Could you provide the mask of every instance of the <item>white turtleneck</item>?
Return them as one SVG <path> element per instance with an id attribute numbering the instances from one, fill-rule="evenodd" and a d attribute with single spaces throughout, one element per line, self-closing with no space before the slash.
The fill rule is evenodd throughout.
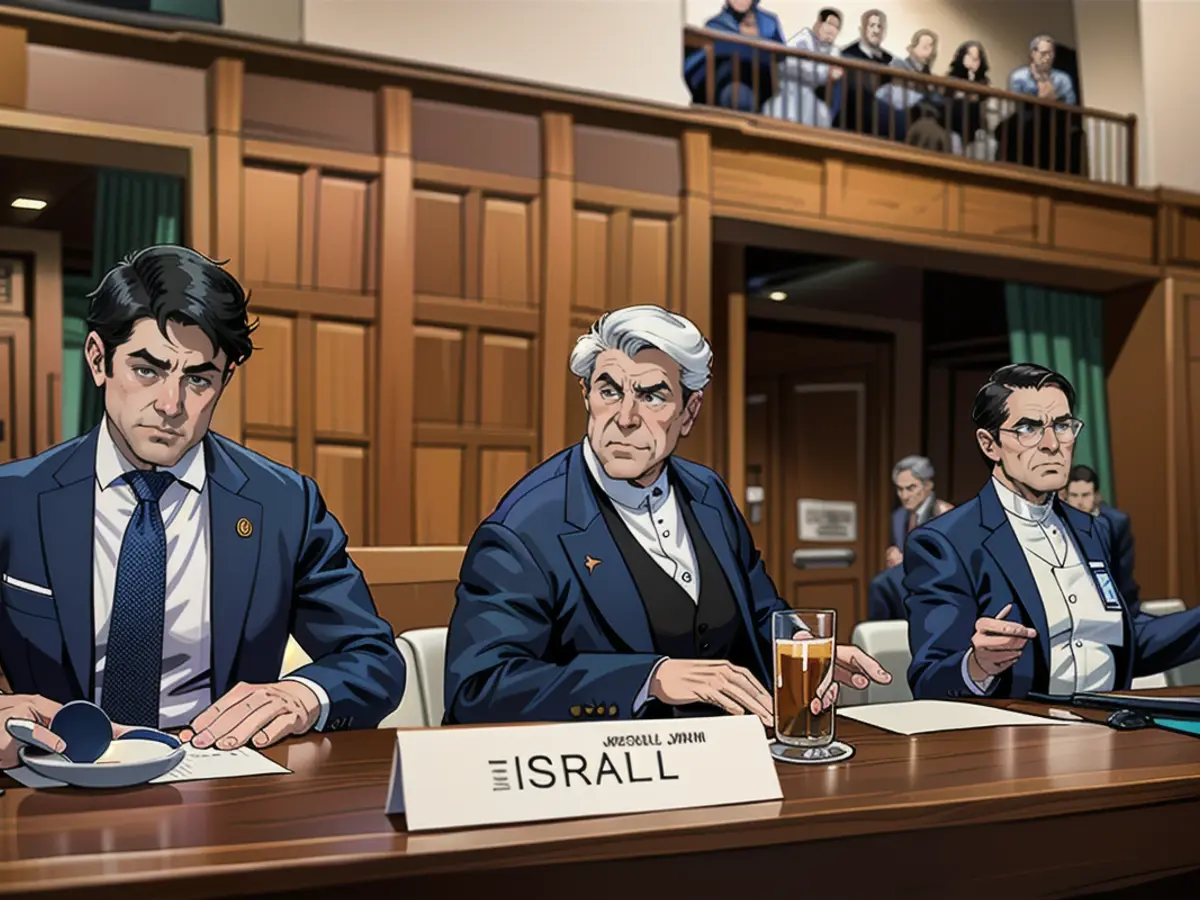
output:
<path id="1" fill-rule="evenodd" d="M 993 478 L 992 484 L 1021 546 L 1037 587 L 1046 617 L 1048 633 L 1037 638 L 1048 642 L 1050 649 L 1049 693 L 1056 694 L 1112 690 L 1115 682 L 1115 665 L 1113 649 L 1124 643 L 1123 614 L 1118 603 L 1104 601 L 1091 572 L 1051 502 L 1040 505 L 1030 503 Z M 971 654 L 969 650 L 963 661 L 962 670 L 965 683 L 976 695 L 986 695 L 994 685 L 994 676 L 977 683 L 969 676 L 968 661 Z M 1021 598 L 1024 603 L 1038 602 L 1033 598 Z"/>

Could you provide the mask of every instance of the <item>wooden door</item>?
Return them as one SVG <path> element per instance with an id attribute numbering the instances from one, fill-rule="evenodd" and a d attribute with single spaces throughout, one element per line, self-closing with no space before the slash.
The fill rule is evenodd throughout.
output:
<path id="1" fill-rule="evenodd" d="M 830 608 L 838 613 L 838 640 L 847 640 L 860 616 L 863 584 L 874 575 L 870 557 L 867 460 L 868 448 L 867 420 L 870 377 L 865 367 L 808 372 L 785 380 L 780 394 L 783 497 L 781 513 L 784 551 L 792 560 L 782 590 L 787 601 L 796 608 Z"/>
<path id="2" fill-rule="evenodd" d="M 33 433 L 30 336 L 31 324 L 28 312 L 26 266 L 24 259 L 12 257 L 0 257 L 0 463 L 31 456 L 34 447 Z"/>

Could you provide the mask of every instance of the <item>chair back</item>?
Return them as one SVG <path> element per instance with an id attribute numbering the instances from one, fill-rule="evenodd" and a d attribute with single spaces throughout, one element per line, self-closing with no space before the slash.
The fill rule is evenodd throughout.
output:
<path id="1" fill-rule="evenodd" d="M 859 623 L 852 634 L 851 642 L 876 659 L 893 676 L 889 685 L 870 684 L 864 691 L 856 692 L 866 704 L 908 701 L 913 699 L 907 680 L 907 674 L 911 661 L 907 620 L 890 620 L 886 621 L 870 621 Z"/>
<path id="2" fill-rule="evenodd" d="M 444 713 L 444 682 L 447 630 L 446 626 L 410 630 L 403 633 L 398 640 L 406 642 L 411 647 L 415 668 L 418 672 L 426 724 L 431 727 L 440 727 Z"/>

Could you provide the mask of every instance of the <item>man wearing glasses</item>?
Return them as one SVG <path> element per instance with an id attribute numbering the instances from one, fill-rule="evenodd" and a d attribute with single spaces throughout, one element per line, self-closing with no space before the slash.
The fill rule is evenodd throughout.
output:
<path id="1" fill-rule="evenodd" d="M 913 531 L 906 544 L 904 562 L 912 664 L 907 675 L 915 699 L 980 696 L 1017 699 L 1033 692 L 1058 694 L 1129 689 L 1133 678 L 1164 671 L 1200 657 L 1200 607 L 1161 617 L 1132 612 L 1114 582 L 1107 522 L 1063 504 L 1056 495 L 1069 481 L 1076 438 L 1085 424 L 1073 414 L 1076 393 L 1064 375 L 1024 362 L 998 369 L 977 394 L 972 411 L 978 444 L 993 475 L 978 497 Z"/>

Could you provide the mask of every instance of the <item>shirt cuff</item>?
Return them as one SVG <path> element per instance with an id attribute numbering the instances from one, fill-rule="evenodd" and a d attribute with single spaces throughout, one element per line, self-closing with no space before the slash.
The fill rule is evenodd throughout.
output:
<path id="1" fill-rule="evenodd" d="M 330 708 L 330 701 L 327 693 L 323 687 L 310 679 L 295 675 L 283 677 L 282 681 L 292 681 L 307 686 L 317 696 L 319 703 L 319 717 L 313 729 L 318 732 L 323 730 L 328 720 Z"/>
<path id="2" fill-rule="evenodd" d="M 663 657 L 657 661 L 651 670 L 645 682 L 636 697 L 632 706 L 632 713 L 634 716 L 638 715 L 650 699 L 649 691 L 652 681 L 657 670 L 662 664 L 668 660 L 668 657 Z"/>
<path id="3" fill-rule="evenodd" d="M 994 676 L 990 676 L 986 678 L 981 682 L 977 682 L 972 679 L 969 670 L 969 661 L 972 655 L 973 650 L 969 650 L 964 655 L 961 668 L 963 679 L 968 688 L 977 696 L 987 696 L 994 681 Z"/>

